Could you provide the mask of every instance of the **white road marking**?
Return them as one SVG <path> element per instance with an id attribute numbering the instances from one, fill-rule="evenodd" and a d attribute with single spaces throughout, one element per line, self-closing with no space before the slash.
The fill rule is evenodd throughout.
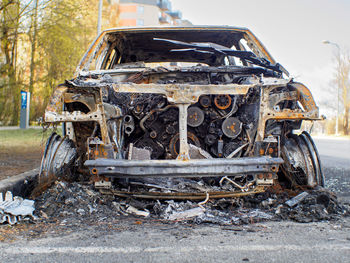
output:
<path id="1" fill-rule="evenodd" d="M 292 251 L 335 250 L 350 250 L 350 245 L 340 244 L 335 244 L 331 245 L 318 245 L 310 246 L 288 245 L 258 245 L 236 246 L 231 245 L 221 246 L 205 246 L 183 247 L 150 247 L 146 248 L 138 247 L 124 247 L 119 248 L 115 247 L 96 247 L 92 246 L 86 247 L 47 247 L 43 246 L 37 247 L 15 247 L 1 248 L 1 254 L 49 254 L 54 253 L 67 254 L 72 253 L 103 254 L 110 253 L 119 254 L 142 253 L 165 253 L 174 252 L 179 253 L 204 252 L 212 252 L 252 251 L 279 251 L 283 250 Z"/>

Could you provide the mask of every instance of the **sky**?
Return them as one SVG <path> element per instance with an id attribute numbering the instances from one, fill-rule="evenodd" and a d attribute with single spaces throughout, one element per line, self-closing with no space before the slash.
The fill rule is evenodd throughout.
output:
<path id="1" fill-rule="evenodd" d="M 350 0 L 238 0 L 218 0 L 214 1 L 204 0 L 171 0 L 173 10 L 181 10 L 184 19 L 188 19 L 195 25 L 223 25 L 247 27 L 258 37 L 275 59 L 287 69 L 295 80 L 304 83 L 312 92 L 317 102 L 321 104 L 325 101 L 332 101 L 336 106 L 336 93 L 335 84 L 331 82 L 334 78 L 336 62 L 334 57 L 337 53 L 337 48 L 332 45 L 322 44 L 325 39 L 338 44 L 342 51 L 350 50 Z M 331 115 L 335 113 L 327 111 L 321 107 L 321 111 Z"/>

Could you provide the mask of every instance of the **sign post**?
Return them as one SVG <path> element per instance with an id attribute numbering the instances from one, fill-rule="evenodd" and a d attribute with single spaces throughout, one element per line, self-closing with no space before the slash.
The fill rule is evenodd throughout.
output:
<path id="1" fill-rule="evenodd" d="M 30 103 L 30 92 L 22 91 L 21 92 L 21 101 L 20 120 L 20 128 L 23 129 L 27 129 L 29 126 L 29 121 Z"/>

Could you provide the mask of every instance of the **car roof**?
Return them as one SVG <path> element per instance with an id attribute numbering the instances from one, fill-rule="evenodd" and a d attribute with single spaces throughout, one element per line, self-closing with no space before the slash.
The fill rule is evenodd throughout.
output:
<path id="1" fill-rule="evenodd" d="M 219 44 L 228 47 L 232 46 L 235 40 L 232 36 L 237 34 L 236 38 L 241 38 L 243 34 L 252 34 L 249 29 L 245 28 L 234 27 L 224 26 L 156 26 L 152 27 L 130 27 L 114 28 L 103 31 L 100 35 L 107 34 L 121 34 L 128 38 L 135 34 L 144 36 L 151 35 L 171 39 L 172 35 L 176 34 L 176 39 L 181 40 L 187 42 L 210 42 Z"/>
<path id="2" fill-rule="evenodd" d="M 200 31 L 205 30 L 212 31 L 210 30 L 229 31 L 241 31 L 239 32 L 251 31 L 247 28 L 243 27 L 224 26 L 202 25 L 197 26 L 193 25 L 189 26 L 150 26 L 128 27 L 124 27 L 112 28 L 104 30 L 103 32 L 119 32 L 126 31 L 130 32 L 151 31 L 180 31 L 178 30 L 187 31 Z"/>

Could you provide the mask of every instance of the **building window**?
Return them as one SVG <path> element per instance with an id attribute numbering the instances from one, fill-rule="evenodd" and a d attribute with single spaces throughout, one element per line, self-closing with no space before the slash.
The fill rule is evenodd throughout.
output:
<path id="1" fill-rule="evenodd" d="M 137 6 L 137 13 L 140 14 L 144 14 L 144 6 Z"/>
<path id="2" fill-rule="evenodd" d="M 137 26 L 144 26 L 144 20 L 142 19 L 137 19 Z"/>

